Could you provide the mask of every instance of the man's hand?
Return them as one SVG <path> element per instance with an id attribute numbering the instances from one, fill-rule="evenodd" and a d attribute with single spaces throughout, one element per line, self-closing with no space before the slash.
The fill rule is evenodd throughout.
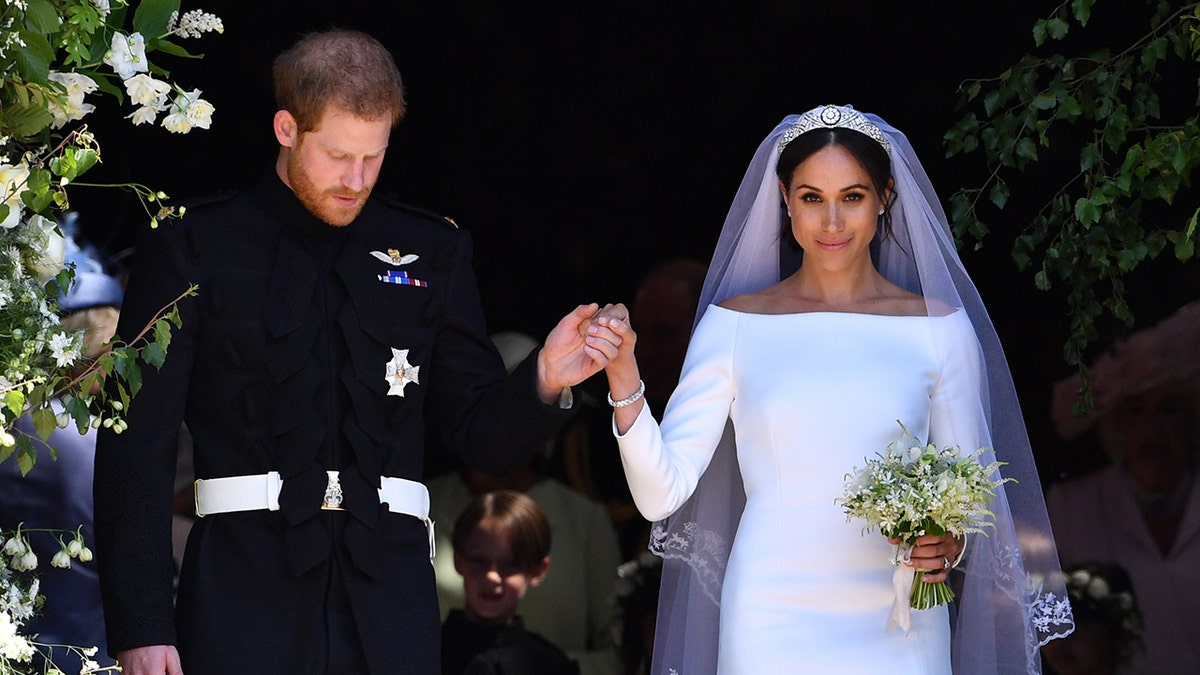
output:
<path id="1" fill-rule="evenodd" d="M 560 321 L 547 337 L 538 358 L 538 393 L 543 402 L 551 404 L 557 401 L 563 388 L 581 383 L 589 377 L 603 369 L 618 352 L 619 343 L 615 344 L 606 338 L 589 335 L 588 326 L 600 307 L 594 303 L 579 306 Z"/>
<path id="2" fill-rule="evenodd" d="M 151 645 L 118 652 L 116 656 L 122 671 L 123 675 L 183 675 L 178 652 L 174 645 Z"/>

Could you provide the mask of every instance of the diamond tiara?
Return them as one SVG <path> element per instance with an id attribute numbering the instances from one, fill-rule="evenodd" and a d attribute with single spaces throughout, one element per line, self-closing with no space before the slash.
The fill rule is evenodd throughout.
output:
<path id="1" fill-rule="evenodd" d="M 794 124 L 784 131 L 779 144 L 780 154 L 788 144 L 804 133 L 818 129 L 845 128 L 865 134 L 880 144 L 890 156 L 891 145 L 880 128 L 867 119 L 862 113 L 849 106 L 824 105 L 802 114 Z"/>

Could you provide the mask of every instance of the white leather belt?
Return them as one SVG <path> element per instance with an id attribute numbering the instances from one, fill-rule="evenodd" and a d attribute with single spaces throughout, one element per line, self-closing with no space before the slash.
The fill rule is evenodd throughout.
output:
<path id="1" fill-rule="evenodd" d="M 279 511 L 279 494 L 283 481 L 277 471 L 269 473 L 209 479 L 197 479 L 194 484 L 195 505 L 197 517 L 223 513 L 258 510 Z M 389 511 L 414 517 L 425 523 L 428 529 L 431 561 L 435 555 L 434 536 L 434 523 L 429 519 L 430 501 L 428 490 L 422 483 L 401 478 L 381 477 L 381 486 L 378 491 L 380 503 L 386 503 Z M 327 471 L 328 480 L 321 506 L 322 510 L 341 510 L 342 494 L 338 471 Z"/>

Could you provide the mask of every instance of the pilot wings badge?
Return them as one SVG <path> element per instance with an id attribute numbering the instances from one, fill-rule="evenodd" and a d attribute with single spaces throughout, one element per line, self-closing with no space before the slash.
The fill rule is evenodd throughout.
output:
<path id="1" fill-rule="evenodd" d="M 417 254 L 402 254 L 396 249 L 392 248 L 388 248 L 386 252 L 380 251 L 371 251 L 370 254 L 379 260 L 394 266 L 405 265 L 414 262 L 420 258 Z"/>
<path id="2" fill-rule="evenodd" d="M 428 287 L 427 281 L 411 277 L 407 271 L 401 270 L 388 269 L 382 274 L 375 275 L 378 280 L 385 283 L 419 287 L 424 288 Z M 385 252 L 376 250 L 369 252 L 373 257 L 394 267 L 408 264 L 417 261 L 420 257 L 416 254 L 401 254 L 397 249 L 389 248 Z"/>

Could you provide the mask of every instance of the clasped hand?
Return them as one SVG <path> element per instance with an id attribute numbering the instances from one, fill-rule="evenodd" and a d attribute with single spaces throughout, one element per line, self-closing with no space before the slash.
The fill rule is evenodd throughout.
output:
<path id="1" fill-rule="evenodd" d="M 539 396 L 548 404 L 556 400 L 562 388 L 578 384 L 608 366 L 620 353 L 622 338 L 604 323 L 608 321 L 623 319 L 627 325 L 628 314 L 623 305 L 607 305 L 602 309 L 597 303 L 579 306 L 559 322 L 547 337 L 543 348 L 538 357 L 538 382 Z M 632 345 L 628 345 L 628 352 L 632 354 Z"/>
<path id="2" fill-rule="evenodd" d="M 614 379 L 632 384 L 630 391 L 624 393 L 630 393 L 638 387 L 637 367 L 634 355 L 636 337 L 629 320 L 630 313 L 623 303 L 607 305 L 596 312 L 586 327 L 586 337 L 588 344 L 605 353 L 608 357 L 606 368 L 611 383 L 615 384 Z M 621 392 L 614 391 L 614 395 Z"/>

